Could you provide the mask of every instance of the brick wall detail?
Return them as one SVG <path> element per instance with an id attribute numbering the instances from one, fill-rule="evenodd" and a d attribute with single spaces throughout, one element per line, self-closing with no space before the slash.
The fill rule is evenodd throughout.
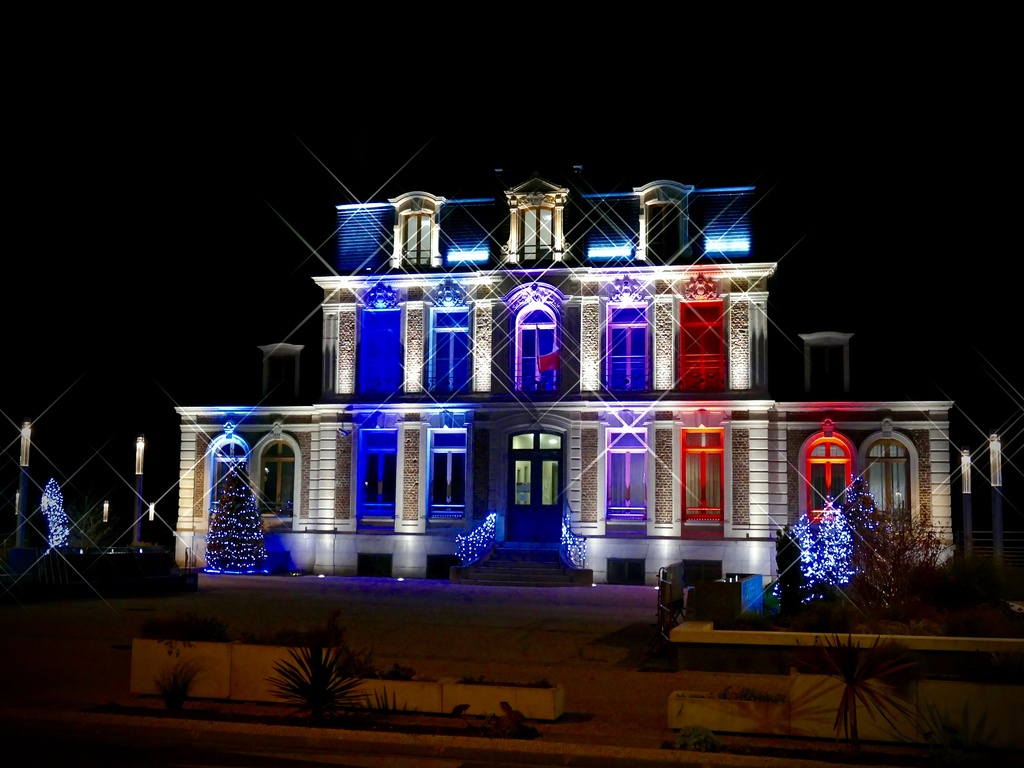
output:
<path id="1" fill-rule="evenodd" d="M 402 520 L 418 521 L 420 513 L 419 507 L 420 473 L 420 432 L 418 425 L 419 414 L 407 414 L 406 419 L 406 428 L 402 430 L 403 436 L 404 465 L 402 495 L 403 501 Z"/>
<path id="2" fill-rule="evenodd" d="M 356 350 L 356 304 L 348 304 L 339 306 L 338 319 L 338 357 L 337 386 L 339 394 L 351 394 L 355 392 Z"/>
<path id="3" fill-rule="evenodd" d="M 597 522 L 597 512 L 599 500 L 599 490 L 597 486 L 597 479 L 598 443 L 599 429 L 588 427 L 581 430 L 580 435 L 580 448 L 581 470 L 579 475 L 580 493 L 580 521 L 588 523 Z"/>
<path id="4" fill-rule="evenodd" d="M 674 471 L 673 464 L 673 439 L 674 429 L 668 426 L 656 428 L 655 433 L 654 457 L 648 456 L 649 461 L 655 462 L 654 473 L 656 482 L 655 507 L 654 514 L 656 525 L 669 525 L 673 523 L 674 515 L 674 487 L 677 475 Z M 650 466 L 647 473 L 650 475 Z"/>
<path id="5" fill-rule="evenodd" d="M 352 452 L 353 439 L 351 433 L 347 436 L 343 437 L 339 435 L 336 439 L 335 468 L 335 519 L 347 520 L 352 518 L 351 506 L 352 478 Z"/>
<path id="6" fill-rule="evenodd" d="M 729 357 L 730 389 L 747 390 L 750 386 L 750 304 L 745 301 L 732 301 L 730 305 L 728 316 L 729 320 Z"/>
<path id="7" fill-rule="evenodd" d="M 749 493 L 750 471 L 750 435 L 746 429 L 733 429 L 731 445 L 732 481 L 732 524 L 734 528 L 746 528 L 750 526 L 750 500 Z"/>

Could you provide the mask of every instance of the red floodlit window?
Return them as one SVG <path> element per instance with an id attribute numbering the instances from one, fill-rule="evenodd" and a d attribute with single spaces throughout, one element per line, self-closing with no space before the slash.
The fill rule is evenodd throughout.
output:
<path id="1" fill-rule="evenodd" d="M 681 305 L 681 350 L 680 365 L 681 389 L 685 391 L 720 391 L 724 390 L 725 368 L 723 302 L 712 301 L 708 302 L 686 302 Z"/>
<path id="2" fill-rule="evenodd" d="M 852 477 L 851 457 L 846 445 L 839 439 L 832 437 L 822 437 L 813 443 L 808 449 L 806 475 L 809 479 L 807 508 L 809 517 L 813 520 L 819 520 L 825 508 L 839 509 L 845 501 L 845 490 L 850 485 Z"/>
<path id="3" fill-rule="evenodd" d="M 723 430 L 683 430 L 684 455 L 683 459 L 684 509 L 684 521 L 720 523 L 723 518 Z"/>

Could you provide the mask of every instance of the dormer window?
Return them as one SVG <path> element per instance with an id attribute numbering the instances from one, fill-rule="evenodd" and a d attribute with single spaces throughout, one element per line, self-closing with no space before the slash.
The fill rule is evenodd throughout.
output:
<path id="1" fill-rule="evenodd" d="M 638 259 L 654 260 L 662 264 L 672 263 L 689 249 L 688 228 L 688 213 L 689 195 L 694 187 L 664 180 L 651 183 L 633 190 L 640 196 L 640 243 L 636 255 Z"/>
<path id="2" fill-rule="evenodd" d="M 438 212 L 445 199 L 422 192 L 411 192 L 389 200 L 395 206 L 396 216 L 394 230 L 394 247 L 390 264 L 394 268 L 407 267 L 423 267 L 440 266 Z"/>
<path id="3" fill-rule="evenodd" d="M 535 176 L 529 181 L 505 193 L 510 213 L 509 241 L 506 248 L 508 262 L 514 263 L 547 260 L 560 261 L 564 259 L 565 245 L 563 241 L 563 212 L 569 191 L 551 184 Z"/>
<path id="4" fill-rule="evenodd" d="M 430 215 L 419 213 L 421 214 L 412 214 L 404 218 L 404 227 L 405 231 L 402 246 L 402 259 L 404 263 L 412 265 L 430 265 L 432 221 Z"/>
<path id="5" fill-rule="evenodd" d="M 520 209 L 519 221 L 521 236 L 521 253 L 524 261 L 534 261 L 538 259 L 550 258 L 554 250 L 553 209 L 540 207 Z"/>

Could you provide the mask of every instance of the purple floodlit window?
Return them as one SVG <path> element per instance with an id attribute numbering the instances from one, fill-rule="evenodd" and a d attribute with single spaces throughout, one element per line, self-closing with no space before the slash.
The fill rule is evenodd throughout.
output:
<path id="1" fill-rule="evenodd" d="M 609 315 L 607 339 L 606 378 L 608 388 L 613 391 L 645 391 L 649 389 L 648 366 L 648 340 L 646 306 L 612 306 L 609 310 Z"/>
<path id="2" fill-rule="evenodd" d="M 516 318 L 516 339 L 514 367 L 514 389 L 521 391 L 557 391 L 560 368 L 560 352 L 558 344 L 558 321 L 553 311 L 546 307 L 525 308 Z"/>
<path id="3" fill-rule="evenodd" d="M 645 520 L 647 511 L 646 479 L 647 473 L 647 448 L 644 431 L 627 430 L 623 431 L 609 430 L 606 457 L 607 495 L 607 519 L 624 520 Z"/>

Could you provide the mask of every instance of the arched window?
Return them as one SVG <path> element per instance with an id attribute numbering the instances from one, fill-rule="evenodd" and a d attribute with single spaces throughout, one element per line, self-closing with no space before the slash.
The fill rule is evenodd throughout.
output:
<path id="1" fill-rule="evenodd" d="M 835 437 L 820 437 L 808 447 L 807 456 L 806 475 L 808 479 L 807 494 L 807 508 L 809 517 L 813 520 L 818 520 L 826 508 L 839 509 L 845 501 L 845 492 L 852 479 L 852 466 L 850 450 L 843 441 Z"/>
<path id="2" fill-rule="evenodd" d="M 281 439 L 266 445 L 260 455 L 261 470 L 260 485 L 260 510 L 262 514 L 280 519 L 290 519 L 293 514 L 294 499 L 295 455 L 290 445 Z"/>
<path id="3" fill-rule="evenodd" d="M 242 439 L 234 435 L 233 430 L 228 435 L 217 441 L 213 447 L 213 484 L 211 490 L 211 508 L 216 509 L 221 496 L 225 489 L 228 475 L 231 469 L 240 465 L 245 474 L 248 475 L 249 447 Z"/>
<path id="4" fill-rule="evenodd" d="M 907 448 L 898 441 L 891 438 L 883 438 L 872 443 L 868 448 L 866 454 L 866 464 L 863 475 L 874 498 L 876 508 L 888 512 L 895 523 L 909 523 L 911 505 L 910 492 L 909 454 Z"/>
<path id="5" fill-rule="evenodd" d="M 560 369 L 560 355 L 558 337 L 559 324 L 556 315 L 549 307 L 533 305 L 522 310 L 516 317 L 515 348 L 515 389 L 522 391 L 557 391 Z"/>

